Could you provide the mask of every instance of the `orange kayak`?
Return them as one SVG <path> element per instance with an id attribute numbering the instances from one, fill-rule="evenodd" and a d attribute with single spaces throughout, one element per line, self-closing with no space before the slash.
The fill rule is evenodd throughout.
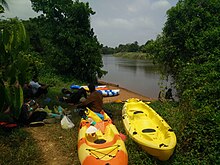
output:
<path id="1" fill-rule="evenodd" d="M 116 127 L 112 122 L 110 118 L 107 114 L 103 112 L 104 118 L 104 120 L 101 120 L 94 112 L 89 109 L 88 108 L 87 115 L 87 119 L 81 119 L 79 130 L 78 139 L 78 156 L 81 164 L 84 165 L 127 165 L 128 163 L 128 157 L 126 148 L 123 140 L 122 140 L 120 135 Z M 93 122 L 93 125 L 91 124 L 91 118 Z"/>

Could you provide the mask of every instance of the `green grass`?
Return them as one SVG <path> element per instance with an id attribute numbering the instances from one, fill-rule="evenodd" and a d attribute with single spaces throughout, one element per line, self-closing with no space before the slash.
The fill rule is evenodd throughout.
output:
<path id="1" fill-rule="evenodd" d="M 42 131 L 51 132 L 48 138 L 57 143 L 58 149 L 69 157 L 69 163 L 74 162 L 74 165 L 80 164 L 78 159 L 77 150 L 77 144 L 78 128 L 80 120 L 78 113 L 74 112 L 72 107 L 66 104 L 62 104 L 58 102 L 57 97 L 61 96 L 61 89 L 64 87 L 68 88 L 73 82 L 69 81 L 65 81 L 58 77 L 56 80 L 59 80 L 59 83 L 54 83 L 52 87 L 49 88 L 49 92 L 47 97 L 51 98 L 51 102 L 49 104 L 45 103 L 44 98 L 38 100 L 41 106 L 48 106 L 51 110 L 54 105 L 60 105 L 64 108 L 71 110 L 72 114 L 72 120 L 76 126 L 70 130 L 62 130 L 59 124 L 46 125 L 42 127 Z M 12 132 L 7 135 L 1 135 L 0 138 L 1 139 L 0 146 L 4 150 L 4 154 L 1 154 L 0 164 L 40 164 L 44 161 L 41 154 L 40 150 L 37 145 L 37 143 L 25 129 L 21 128 Z M 153 157 L 149 155 L 145 152 L 134 142 L 127 136 L 127 140 L 125 142 L 129 157 L 129 165 L 154 164 L 160 164 L 161 162 L 157 160 Z M 104 108 L 110 111 L 113 115 L 113 121 L 117 128 L 119 132 L 125 134 L 125 131 L 123 126 L 121 112 L 124 103 L 109 103 L 104 105 Z M 166 116 L 166 108 L 161 108 L 162 107 L 161 103 L 154 103 L 155 106 L 160 107 L 159 109 L 162 109 L 163 114 L 167 121 L 173 125 L 175 130 L 179 130 L 175 126 L 177 126 L 177 120 L 173 120 L 175 117 L 176 106 L 172 111 L 170 106 L 169 108 L 169 112 L 174 111 L 170 114 Z M 169 164 L 172 163 L 172 159 L 166 162 L 165 164 Z M 48 83 L 52 80 L 43 80 Z M 171 118 L 173 122 L 170 121 Z"/>
<path id="2" fill-rule="evenodd" d="M 210 162 L 196 159 L 192 154 L 193 148 L 185 148 L 188 146 L 187 141 L 183 141 L 182 137 L 184 136 L 183 133 L 187 124 L 188 118 L 188 111 L 180 111 L 178 103 L 174 102 L 166 102 L 162 103 L 157 101 L 155 101 L 149 104 L 156 112 L 162 116 L 172 128 L 174 130 L 177 137 L 177 145 L 173 155 L 168 161 L 162 162 L 151 156 L 145 152 L 133 141 L 127 136 L 125 143 L 128 152 L 129 160 L 129 165 L 158 165 L 163 164 L 167 165 L 172 164 L 176 165 L 181 164 L 206 164 Z M 45 103 L 44 98 L 39 101 L 42 106 L 48 105 L 50 109 L 55 105 L 60 105 L 64 108 L 71 110 L 72 114 L 72 120 L 76 126 L 70 130 L 64 130 L 60 127 L 60 123 L 42 126 L 42 131 L 51 133 L 47 137 L 57 144 L 57 148 L 68 157 L 68 162 L 65 164 L 72 164 L 76 165 L 80 164 L 78 159 L 77 150 L 77 146 L 78 128 L 80 120 L 78 113 L 74 112 L 72 107 L 66 104 L 62 104 L 58 101 L 56 97 L 61 95 L 61 91 L 62 87 L 68 88 L 73 82 L 70 80 L 65 81 L 61 78 L 57 77 L 56 80 L 59 80 L 59 83 L 54 83 L 52 87 L 50 87 L 47 97 L 50 97 L 52 101 L 49 104 Z M 41 164 L 44 162 L 41 151 L 38 147 L 37 143 L 26 130 L 25 128 L 21 128 L 15 130 L 11 132 L 6 132 L 0 131 L 0 165 L 29 164 Z M 109 104 L 104 104 L 104 108 L 110 111 L 113 115 L 113 121 L 117 128 L 119 132 L 125 134 L 124 125 L 123 127 L 121 112 L 124 103 L 107 103 Z M 44 81 L 50 82 L 52 80 L 47 80 L 45 77 Z M 214 153 L 209 155 L 216 157 Z M 81 84 L 78 82 L 74 84 Z"/>
<path id="3" fill-rule="evenodd" d="M 128 152 L 129 160 L 129 165 L 147 165 L 145 164 L 152 165 L 158 165 L 163 164 L 167 165 L 172 164 L 179 164 L 178 159 L 178 157 L 181 157 L 181 153 L 178 153 L 178 151 L 175 151 L 172 157 L 167 161 L 163 162 L 158 160 L 152 156 L 143 151 L 138 144 L 135 143 L 132 139 L 127 136 L 127 140 L 125 142 L 126 148 Z M 181 134 L 179 130 L 182 126 L 181 122 L 180 121 L 184 120 L 184 116 L 178 111 L 178 103 L 170 102 L 166 102 L 162 103 L 158 101 L 155 101 L 149 104 L 158 114 L 159 114 L 163 117 L 174 130 L 176 134 L 178 140 L 179 141 L 181 140 L 179 138 Z M 105 108 L 112 112 L 113 116 L 113 121 L 117 128 L 121 133 L 125 134 L 125 132 L 122 120 L 121 111 L 123 107 L 123 103 L 110 103 L 104 105 Z M 177 117 L 180 120 L 176 120 Z M 178 146 L 180 144 L 177 144 L 177 148 Z"/>
<path id="4" fill-rule="evenodd" d="M 139 145 L 134 142 L 127 136 L 125 143 L 128 152 L 129 160 L 129 165 L 143 165 L 147 164 L 152 165 L 167 164 L 179 164 L 179 160 L 183 161 L 187 158 L 182 158 L 181 147 L 181 134 L 180 130 L 182 126 L 180 119 L 182 122 L 184 117 L 178 110 L 177 105 L 168 103 L 152 102 L 150 106 L 154 107 L 157 112 L 166 120 L 175 131 L 177 138 L 177 145 L 176 150 L 170 160 L 162 162 L 151 156 L 142 150 Z M 0 144 L 1 148 L 4 152 L 0 156 L 0 164 L 4 165 L 5 164 L 40 164 L 45 160 L 41 160 L 42 156 L 38 147 L 36 141 L 34 141 L 30 134 L 27 133 L 24 128 L 15 131 L 6 135 L 0 135 Z M 48 137 L 57 144 L 58 149 L 65 155 L 69 158 L 67 164 L 70 164 L 74 162 L 74 165 L 80 164 L 78 159 L 77 150 L 77 144 L 78 128 L 80 120 L 78 113 L 74 112 L 71 106 L 65 108 L 72 109 L 72 120 L 76 126 L 70 130 L 64 130 L 60 127 L 59 123 L 55 124 L 46 125 L 42 127 L 42 131 L 51 132 L 51 133 Z M 104 105 L 104 108 L 110 111 L 113 115 L 113 121 L 117 128 L 119 132 L 125 134 L 124 126 L 123 125 L 121 115 L 121 110 L 123 106 L 123 103 L 109 103 Z"/>
<path id="5" fill-rule="evenodd" d="M 16 129 L 11 132 L 6 132 L 2 130 L 0 130 L 0 164 L 3 165 L 10 165 L 21 164 L 26 165 L 33 164 L 31 165 L 41 164 L 43 161 L 41 153 L 36 143 L 29 133 L 22 128 L 20 129 Z"/>

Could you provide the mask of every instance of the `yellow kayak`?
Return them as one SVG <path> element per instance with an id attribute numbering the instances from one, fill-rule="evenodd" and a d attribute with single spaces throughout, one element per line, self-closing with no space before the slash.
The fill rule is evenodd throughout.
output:
<path id="1" fill-rule="evenodd" d="M 134 98 L 131 98 L 126 101 L 123 107 L 122 112 L 123 123 L 126 131 L 129 136 L 137 143 L 149 154 L 163 161 L 168 160 L 173 153 L 174 149 L 176 145 L 176 136 L 174 132 L 171 128 L 162 117 L 158 114 L 149 106 L 143 102 L 138 99 Z"/>
<path id="2" fill-rule="evenodd" d="M 126 148 L 124 142 L 121 138 L 119 133 L 117 129 L 110 118 L 107 114 L 103 112 L 104 120 L 97 116 L 94 112 L 89 109 L 88 108 L 86 113 L 87 117 L 86 119 L 81 119 L 79 130 L 78 139 L 78 156 L 81 164 L 84 165 L 127 165 L 128 163 L 128 157 Z"/>

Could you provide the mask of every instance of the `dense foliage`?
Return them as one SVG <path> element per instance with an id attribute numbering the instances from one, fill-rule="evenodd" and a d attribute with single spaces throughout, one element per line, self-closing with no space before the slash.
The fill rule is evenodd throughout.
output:
<path id="1" fill-rule="evenodd" d="M 115 49 L 116 54 L 118 52 L 135 52 L 139 51 L 139 46 L 137 41 L 133 42 L 135 43 L 128 44 L 124 44 L 126 45 L 121 44 L 117 47 Z"/>
<path id="2" fill-rule="evenodd" d="M 219 125 L 220 119 L 219 107 L 220 103 L 219 95 L 220 91 L 220 59 L 220 47 L 219 43 L 220 39 L 220 1 L 216 0 L 197 0 L 193 1 L 189 0 L 180 0 L 175 7 L 172 8 L 167 12 L 168 18 L 162 33 L 157 39 L 146 46 L 145 50 L 154 54 L 157 61 L 165 65 L 167 73 L 172 74 L 176 82 L 176 88 L 178 89 L 182 107 L 182 111 L 187 111 L 186 119 L 183 123 L 185 126 L 182 137 L 182 151 L 187 158 L 192 162 L 196 163 L 204 161 L 209 164 L 209 163 L 214 164 L 219 163 L 219 146 L 220 144 L 218 140 L 220 137 L 219 133 L 220 129 Z"/>
<path id="3" fill-rule="evenodd" d="M 132 43 L 123 44 L 119 44 L 117 47 L 113 48 L 106 46 L 102 47 L 102 54 L 110 54 L 128 52 L 144 52 L 144 45 L 139 46 L 138 42 L 136 41 Z M 148 43 L 149 42 L 145 43 L 148 44 Z"/>
<path id="4" fill-rule="evenodd" d="M 1 0 L 0 3 L 1 3 L 0 8 L 0 13 L 4 13 L 6 7 L 7 10 L 8 9 L 8 5 L 6 1 L 5 0 Z"/>
<path id="5" fill-rule="evenodd" d="M 103 47 L 102 48 L 101 53 L 104 54 L 114 54 L 115 51 L 114 48 L 108 47 L 109 46 L 105 46 Z"/>
<path id="6" fill-rule="evenodd" d="M 20 111 L 21 106 L 23 102 L 23 97 L 22 86 L 28 78 L 31 70 L 31 66 L 29 65 L 31 62 L 31 56 L 27 54 L 26 50 L 27 50 L 29 44 L 25 29 L 23 23 L 16 19 L 12 19 L 8 20 L 1 20 L 0 23 L 0 53 L 1 51 L 0 58 L 0 113 L 8 109 L 12 113 L 14 118 L 18 118 Z"/>
<path id="7" fill-rule="evenodd" d="M 38 52 L 40 56 L 44 59 L 48 66 L 56 69 L 59 74 L 68 75 L 72 75 L 78 79 L 83 81 L 90 82 L 94 82 L 104 74 L 105 72 L 101 69 L 103 65 L 102 61 L 101 50 L 101 46 L 98 41 L 93 31 L 90 26 L 90 16 L 96 13 L 90 8 L 88 3 L 83 3 L 78 1 L 74 1 L 68 0 L 62 1 L 54 0 L 50 1 L 36 0 L 32 0 L 33 9 L 38 12 L 42 12 L 43 14 L 37 18 L 32 19 L 26 23 L 26 27 L 28 32 L 30 36 L 32 46 L 34 51 Z"/>

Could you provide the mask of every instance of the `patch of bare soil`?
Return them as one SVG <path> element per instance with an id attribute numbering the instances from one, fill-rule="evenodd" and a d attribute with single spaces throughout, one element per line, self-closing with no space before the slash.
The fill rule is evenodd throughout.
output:
<path id="1" fill-rule="evenodd" d="M 62 165 L 73 164 L 73 162 L 71 162 L 70 157 L 73 157 L 73 153 L 67 154 L 62 152 L 62 150 L 60 150 L 60 147 L 58 143 L 52 136 L 53 132 L 49 131 L 48 130 L 47 125 L 40 127 L 28 127 L 27 130 L 32 136 L 36 141 L 41 151 L 44 161 L 44 165 Z M 59 125 L 57 124 L 53 124 L 54 126 L 59 127 Z M 61 138 L 63 137 L 59 137 L 57 138 Z M 62 139 L 57 139 L 60 140 Z M 73 147 L 74 149 L 74 146 Z"/>

